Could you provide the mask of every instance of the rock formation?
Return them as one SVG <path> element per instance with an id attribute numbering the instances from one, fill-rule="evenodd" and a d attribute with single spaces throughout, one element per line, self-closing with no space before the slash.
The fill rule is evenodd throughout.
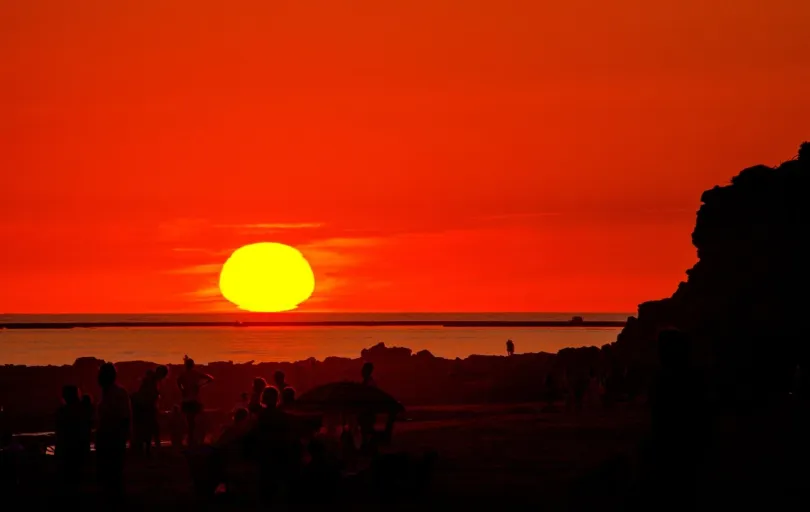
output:
<path id="1" fill-rule="evenodd" d="M 661 328 L 674 327 L 689 333 L 694 341 L 693 356 L 695 362 L 707 369 L 718 392 L 751 396 L 751 392 L 785 390 L 790 384 L 796 365 L 808 366 L 808 342 L 804 327 L 805 311 L 804 295 L 808 292 L 810 205 L 807 195 L 810 187 L 810 143 L 804 142 L 797 157 L 774 168 L 760 165 L 744 169 L 725 186 L 717 186 L 703 193 L 692 238 L 700 260 L 687 272 L 687 278 L 670 298 L 640 304 L 637 318 L 631 317 L 612 348 L 617 357 L 630 364 L 649 365 L 656 359 L 656 335 Z"/>

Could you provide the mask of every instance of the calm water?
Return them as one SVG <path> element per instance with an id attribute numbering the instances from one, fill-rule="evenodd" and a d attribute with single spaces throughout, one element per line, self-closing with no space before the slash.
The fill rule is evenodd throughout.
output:
<path id="1" fill-rule="evenodd" d="M 426 349 L 438 356 L 450 358 L 479 354 L 503 354 L 506 339 L 513 339 L 517 352 L 555 352 L 564 347 L 599 346 L 614 341 L 619 331 L 615 328 L 482 328 L 401 327 L 250 327 L 167 328 L 117 328 L 49 330 L 0 330 L 0 364 L 52 365 L 71 364 L 77 357 L 92 356 L 111 361 L 146 360 L 161 363 L 179 363 L 185 353 L 201 363 L 216 361 L 263 361 L 276 362 L 302 360 L 311 357 L 321 360 L 329 356 L 358 357 L 362 349 L 383 341 L 388 346 L 404 346 L 417 351 Z M 625 320 L 629 314 L 590 314 L 586 313 L 538 314 L 299 314 L 280 315 L 0 315 L 0 322 L 141 321 L 229 321 L 234 320 L 271 321 L 466 320 L 567 320 L 576 314 L 588 320 Z"/>

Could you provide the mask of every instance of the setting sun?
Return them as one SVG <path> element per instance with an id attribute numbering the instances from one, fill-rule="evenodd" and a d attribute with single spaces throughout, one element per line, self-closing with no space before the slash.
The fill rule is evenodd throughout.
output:
<path id="1" fill-rule="evenodd" d="M 243 310 L 254 312 L 278 312 L 291 310 L 296 308 L 310 297 L 314 290 L 314 276 L 310 265 L 301 253 L 295 248 L 280 243 L 259 243 L 244 246 L 234 251 L 222 267 L 219 282 L 220 291 L 225 298 Z"/>

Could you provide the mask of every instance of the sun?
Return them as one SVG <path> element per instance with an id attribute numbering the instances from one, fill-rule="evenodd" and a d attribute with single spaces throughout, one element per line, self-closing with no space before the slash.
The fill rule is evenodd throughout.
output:
<path id="1" fill-rule="evenodd" d="M 281 312 L 295 309 L 313 294 L 315 282 L 314 275 L 310 264 L 298 250 L 290 246 L 278 243 L 257 243 L 243 246 L 234 251 L 222 267 L 219 280 L 219 287 L 223 297 L 241 309 L 253 312 Z"/>

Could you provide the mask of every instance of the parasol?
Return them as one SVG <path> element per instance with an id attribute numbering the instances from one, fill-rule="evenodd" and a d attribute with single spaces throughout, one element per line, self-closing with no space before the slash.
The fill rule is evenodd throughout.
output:
<path id="1" fill-rule="evenodd" d="M 405 409 L 395 398 L 378 388 L 355 382 L 335 382 L 316 387 L 300 395 L 292 405 L 293 409 L 304 411 L 312 411 L 336 413 L 361 413 L 365 412 L 382 413 L 391 413 L 400 412 Z"/>

